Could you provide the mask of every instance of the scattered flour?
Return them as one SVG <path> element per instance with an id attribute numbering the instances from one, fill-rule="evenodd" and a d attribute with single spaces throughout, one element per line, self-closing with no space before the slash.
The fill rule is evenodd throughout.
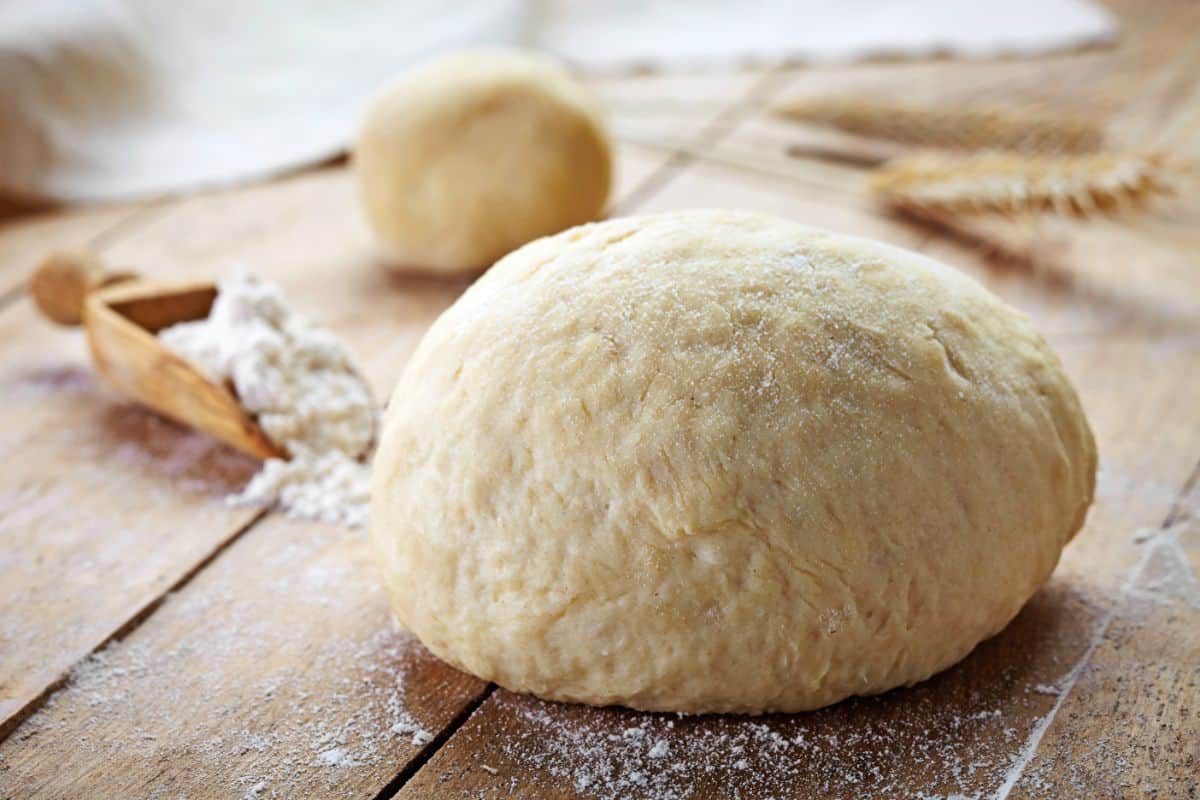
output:
<path id="1" fill-rule="evenodd" d="M 409 674 L 427 673 L 435 663 L 410 634 L 393 625 L 382 587 L 371 581 L 365 542 L 325 525 L 304 536 L 278 525 L 261 527 L 232 544 L 232 556 L 211 566 L 183 592 L 168 594 L 150 627 L 109 645 L 75 666 L 66 685 L 4 742 L 14 768 L 0 761 L 0 797 L 26 796 L 6 783 L 34 762 L 71 761 L 75 770 L 101 769 L 112 775 L 131 772 L 145 779 L 118 795 L 148 800 L 178 800 L 181 796 L 260 800 L 318 797 L 333 800 L 369 797 L 363 788 L 389 776 L 433 736 L 418 718 L 430 705 L 409 706 Z M 47 796 L 70 796 L 71 773 L 43 789 Z M 255 563 L 257 584 L 247 587 L 238 564 Z"/>
<path id="2" fill-rule="evenodd" d="M 401 711 L 397 722 L 391 726 L 390 731 L 395 734 L 402 736 L 410 737 L 411 744 L 415 747 L 422 747 L 432 741 L 433 735 L 405 711 Z"/>
<path id="3" fill-rule="evenodd" d="M 358 762 L 343 749 L 339 747 L 334 747 L 320 753 L 317 758 L 317 762 L 323 766 L 340 767 L 345 768 L 357 766 Z"/>
<path id="4" fill-rule="evenodd" d="M 344 346 L 332 333 L 316 326 L 289 308 L 278 287 L 242 273 L 221 282 L 208 319 L 177 324 L 159 332 L 160 340 L 205 371 L 214 380 L 228 382 L 267 436 L 289 453 L 291 459 L 269 459 L 241 492 L 228 498 L 232 504 L 266 506 L 277 504 L 290 516 L 357 527 L 365 524 L 369 500 L 369 466 L 360 461 L 372 447 L 378 414 L 369 389 L 355 369 Z"/>

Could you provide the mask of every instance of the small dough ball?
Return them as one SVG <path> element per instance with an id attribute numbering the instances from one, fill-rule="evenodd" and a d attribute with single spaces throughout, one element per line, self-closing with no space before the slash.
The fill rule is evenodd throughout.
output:
<path id="1" fill-rule="evenodd" d="M 435 323 L 412 358 L 391 399 L 373 475 L 372 535 L 397 615 L 435 654 L 479 677 L 547 698 L 678 712 L 793 712 L 920 681 L 953 664 L 1006 625 L 1048 576 L 1084 518 L 1093 494 L 1097 457 L 1089 426 L 1059 361 L 1026 317 L 956 270 L 911 252 L 751 213 L 696 210 L 591 224 L 531 244 L 503 259 Z"/>
<path id="2" fill-rule="evenodd" d="M 526 242 L 602 216 L 612 182 L 612 154 L 597 100 L 562 68 L 546 58 L 518 51 L 487 50 L 444 57 L 407 73 L 378 97 L 366 112 L 354 156 L 358 185 L 371 227 L 402 269 L 447 272 L 481 269 Z"/>

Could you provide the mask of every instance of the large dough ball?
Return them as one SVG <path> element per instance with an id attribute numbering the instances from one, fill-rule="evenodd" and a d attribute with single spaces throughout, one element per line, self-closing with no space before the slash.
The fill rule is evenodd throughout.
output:
<path id="1" fill-rule="evenodd" d="M 409 72 L 375 99 L 365 116 L 354 156 L 358 184 L 370 225 L 402 269 L 443 272 L 482 269 L 526 242 L 602 216 L 610 188 L 613 167 L 610 146 L 595 98 L 563 69 L 545 58 L 516 51 L 488 50 L 445 57 Z"/>
<path id="2" fill-rule="evenodd" d="M 476 676 L 548 698 L 686 712 L 800 711 L 922 680 L 963 658 L 978 642 L 1002 629 L 1047 577 L 1085 516 L 1093 494 L 1097 452 L 1086 419 L 1058 360 L 1026 318 L 960 273 L 914 253 L 750 213 L 699 211 L 623 219 L 581 227 L 531 244 L 501 261 L 436 322 L 417 351 L 393 394 L 375 466 L 372 533 L 398 617 L 436 654 Z"/>

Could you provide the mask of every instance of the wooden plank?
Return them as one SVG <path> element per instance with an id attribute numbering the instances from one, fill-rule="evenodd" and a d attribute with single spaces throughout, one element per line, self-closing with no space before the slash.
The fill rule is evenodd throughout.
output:
<path id="1" fill-rule="evenodd" d="M 77 249 L 102 240 L 106 232 L 117 232 L 122 225 L 134 223 L 139 217 L 148 213 L 147 208 L 134 204 L 119 204 L 77 210 L 39 213 L 14 217 L 0 221 L 0 299 L 17 291 L 23 286 L 29 274 L 46 252 L 53 249 Z"/>
<path id="2" fill-rule="evenodd" d="M 611 215 L 623 215 L 640 211 L 646 198 L 651 197 L 677 173 L 689 165 L 693 158 L 686 150 L 690 147 L 705 147 L 717 142 L 745 116 L 759 108 L 780 77 L 778 72 L 770 70 L 751 70 L 730 75 L 669 75 L 605 81 L 600 84 L 602 99 L 608 109 L 612 134 L 625 152 L 640 153 L 642 158 L 652 154 L 660 160 L 659 167 L 628 192 L 622 193 L 612 205 Z M 647 140 L 669 144 L 648 150 L 638 143 L 632 149 L 626 145 Z"/>
<path id="3" fill-rule="evenodd" d="M 0 472 L 0 536 L 4 543 L 0 558 L 0 706 L 0 735 L 76 662 L 143 612 L 193 566 L 254 517 L 254 511 L 224 508 L 220 498 L 250 477 L 256 465 L 201 434 L 192 434 L 114 399 L 93 378 L 80 333 L 49 327 L 24 300 L 0 315 L 0 433 L 0 452 L 11 467 Z"/>
<path id="4" fill-rule="evenodd" d="M 1181 571 L 1185 577 L 1188 575 L 1200 577 L 1200 463 L 1198 463 L 1190 478 L 1185 494 L 1177 504 L 1166 526 L 1176 530 L 1176 541 L 1180 557 Z"/>
<path id="5" fill-rule="evenodd" d="M 1043 284 L 1066 284 L 1072 293 L 1085 298 L 1097 321 L 1103 321 L 1112 329 L 1174 335 L 1200 332 L 1200 273 L 1194 267 L 1200 257 L 1200 203 L 1185 199 L 1167 202 L 1117 218 L 1101 218 L 1083 222 L 1056 218 L 1041 219 L 1036 222 L 993 218 L 955 220 L 945 232 L 982 249 L 993 249 L 1035 276 Z"/>
<path id="6" fill-rule="evenodd" d="M 56 695 L 0 748 L 0 797 L 372 797 L 430 742 L 430 738 L 486 687 L 484 683 L 445 667 L 393 624 L 362 533 L 272 518 L 239 540 L 128 637 L 81 664 L 67 689 Z"/>
<path id="7" fill-rule="evenodd" d="M 1166 607 L 1147 600 L 1136 600 L 1116 619 L 1056 718 L 1052 735 L 1042 741 L 1035 760 L 1022 775 L 1011 798 L 1054 798 L 1085 795 L 1092 798 L 1166 797 L 1189 798 L 1200 792 L 1200 727 L 1195 718 L 1200 685 L 1196 666 L 1200 661 L 1200 613 L 1190 606 Z"/>
<path id="8" fill-rule="evenodd" d="M 1056 575 L 1110 607 L 1119 599 L 1115 596 L 1142 555 L 1138 538 L 1159 526 L 1178 497 L 1178 491 L 1194 465 L 1200 446 L 1195 404 L 1188 400 L 1200 391 L 1200 344 L 1122 339 L 1099 340 L 1091 343 L 1074 342 L 1057 348 L 1069 373 L 1074 377 L 1100 448 L 1101 462 L 1094 507 L 1087 526 L 1065 552 Z M 1178 372 L 1171 376 L 1162 370 Z"/>
<path id="9" fill-rule="evenodd" d="M 639 210 L 648 213 L 691 207 L 727 207 L 773 214 L 811 225 L 849 234 L 867 236 L 899 246 L 913 248 L 927 237 L 927 233 L 901 222 L 876 215 L 864 188 L 861 170 L 808 163 L 804 168 L 805 180 L 774 179 L 735 168 L 702 160 L 693 165 L 645 203 Z M 726 140 L 726 145 L 738 143 L 737 133 Z"/>
<path id="10" fill-rule="evenodd" d="M 1106 617 L 1093 635 L 1094 654 L 1073 673 L 1039 739 L 1003 796 L 1026 799 L 1085 795 L 1096 798 L 1155 797 L 1192 797 L 1200 793 L 1200 720 L 1196 715 L 1200 691 L 1200 592 L 1196 557 L 1200 549 L 1200 518 L 1196 514 L 1200 488 L 1195 480 L 1161 529 L 1140 535 L 1141 559 L 1124 587 L 1122 603 Z"/>

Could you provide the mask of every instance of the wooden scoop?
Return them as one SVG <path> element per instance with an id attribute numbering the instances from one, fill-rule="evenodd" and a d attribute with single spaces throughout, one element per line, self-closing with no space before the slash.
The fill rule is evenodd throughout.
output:
<path id="1" fill-rule="evenodd" d="M 118 392 L 178 422 L 209 433 L 237 449 L 259 458 L 286 457 L 284 451 L 267 438 L 249 413 L 240 404 L 231 387 L 210 381 L 200 369 L 162 345 L 156 334 L 160 330 L 178 322 L 207 318 L 217 293 L 214 284 L 161 285 L 139 278 L 135 273 L 110 271 L 92 255 L 53 253 L 35 271 L 29 287 L 38 308 L 47 318 L 64 325 L 84 325 L 96 369 Z"/>

